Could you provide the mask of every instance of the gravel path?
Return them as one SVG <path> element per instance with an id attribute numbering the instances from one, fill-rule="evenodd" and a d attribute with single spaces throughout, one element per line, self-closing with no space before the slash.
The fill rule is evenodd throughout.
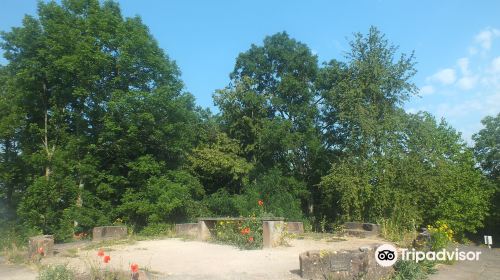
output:
<path id="1" fill-rule="evenodd" d="M 429 278 L 431 280 L 446 280 L 450 279 L 459 280 L 491 280 L 500 279 L 500 249 L 489 249 L 484 247 L 472 246 L 461 246 L 460 251 L 480 251 L 482 252 L 478 261 L 460 261 L 452 265 L 442 265 L 438 267 L 438 272 Z"/>

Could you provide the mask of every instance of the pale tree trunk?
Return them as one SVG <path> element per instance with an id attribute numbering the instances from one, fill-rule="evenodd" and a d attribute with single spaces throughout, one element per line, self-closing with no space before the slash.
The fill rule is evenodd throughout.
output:
<path id="1" fill-rule="evenodd" d="M 54 154 L 55 150 L 55 144 L 52 145 L 52 147 L 49 147 L 48 126 L 48 96 L 47 99 L 45 106 L 44 119 L 44 129 L 43 144 L 47 159 L 47 163 L 45 169 L 45 177 L 47 181 L 49 180 L 51 172 L 50 166 L 52 158 Z M 43 85 L 44 96 L 47 96 L 47 88 L 45 82 Z"/>

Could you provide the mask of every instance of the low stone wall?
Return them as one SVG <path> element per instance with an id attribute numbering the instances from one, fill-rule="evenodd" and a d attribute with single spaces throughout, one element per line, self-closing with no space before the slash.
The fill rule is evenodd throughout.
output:
<path id="1" fill-rule="evenodd" d="M 286 225 L 286 231 L 289 233 L 296 234 L 300 234 L 304 233 L 304 229 L 303 224 L 302 222 L 287 222 Z"/>
<path id="2" fill-rule="evenodd" d="M 380 234 L 380 225 L 371 223 L 351 222 L 348 222 L 344 223 L 344 233 L 347 235 L 354 236 L 362 238 L 366 237 L 377 236 Z"/>
<path id="3" fill-rule="evenodd" d="M 375 256 L 375 251 L 377 246 L 370 246 L 366 247 L 362 247 L 357 250 L 327 251 L 320 250 L 307 251 L 299 255 L 300 267 L 300 271 L 302 278 L 311 279 L 326 279 L 339 280 L 366 279 L 375 280 L 388 278 L 394 271 L 392 267 L 382 267 L 376 263 Z"/>
<path id="4" fill-rule="evenodd" d="M 29 258 L 32 260 L 37 258 L 37 256 L 51 256 L 53 255 L 54 247 L 54 239 L 52 235 L 43 235 L 39 236 L 36 236 L 29 238 L 29 242 L 28 249 Z"/>
<path id="5" fill-rule="evenodd" d="M 98 241 L 114 239 L 119 239 L 127 237 L 127 227 L 125 226 L 103 226 L 99 227 L 94 227 L 93 230 L 93 241 Z"/>
<path id="6" fill-rule="evenodd" d="M 198 223 L 186 223 L 182 224 L 176 224 L 175 227 L 175 232 L 176 236 L 185 237 L 197 238 L 199 233 L 199 227 Z"/>

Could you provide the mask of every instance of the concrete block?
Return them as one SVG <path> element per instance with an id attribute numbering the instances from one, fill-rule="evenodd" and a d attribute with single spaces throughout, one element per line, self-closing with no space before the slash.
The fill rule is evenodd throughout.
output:
<path id="1" fill-rule="evenodd" d="M 285 226 L 283 221 L 263 221 L 263 247 L 266 248 L 271 248 L 276 247 L 280 245 L 281 241 L 282 234 L 285 229 Z"/>
<path id="2" fill-rule="evenodd" d="M 39 258 L 37 257 L 53 256 L 54 252 L 54 239 L 52 235 L 39 235 L 41 236 L 37 236 L 31 237 L 29 238 L 28 253 L 30 259 L 33 260 Z"/>
<path id="3" fill-rule="evenodd" d="M 127 227 L 125 226 L 103 226 L 99 227 L 94 227 L 93 230 L 93 241 L 98 241 L 115 239 L 119 239 L 126 238 L 128 234 L 127 231 Z"/>
<path id="4" fill-rule="evenodd" d="M 176 224 L 175 227 L 175 232 L 176 236 L 184 237 L 188 237 L 197 238 L 198 236 L 199 228 L 198 223 L 185 223 L 183 224 Z"/>
<path id="5" fill-rule="evenodd" d="M 296 234 L 300 234 L 304 233 L 304 229 L 303 224 L 302 222 L 287 222 L 286 225 L 286 231 L 289 233 Z"/>

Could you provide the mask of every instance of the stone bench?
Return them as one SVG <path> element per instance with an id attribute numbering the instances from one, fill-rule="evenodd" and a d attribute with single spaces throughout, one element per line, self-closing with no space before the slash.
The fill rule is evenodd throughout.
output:
<path id="1" fill-rule="evenodd" d="M 285 227 L 284 222 L 284 218 L 280 217 L 272 218 L 259 218 L 263 224 L 263 248 L 270 248 L 279 246 L 282 233 Z M 220 221 L 245 221 L 251 218 L 198 218 L 198 240 L 205 241 L 211 239 L 212 235 L 211 230 L 215 228 L 216 223 Z"/>
<path id="2" fill-rule="evenodd" d="M 198 238 L 198 227 L 199 229 L 198 223 L 186 223 L 182 224 L 175 224 L 175 232 L 176 236 L 187 237 L 194 238 Z"/>
<path id="3" fill-rule="evenodd" d="M 300 273 L 302 278 L 311 279 L 333 279 L 337 280 L 358 279 L 370 279 L 374 280 L 383 279 L 389 279 L 391 275 L 394 271 L 392 267 L 382 267 L 378 265 L 375 259 L 375 252 L 377 245 L 361 247 L 358 250 L 345 250 L 337 251 L 317 250 L 307 251 L 299 255 L 300 267 Z"/>
<path id="4" fill-rule="evenodd" d="M 304 233 L 304 227 L 302 222 L 287 222 L 286 225 L 286 230 L 288 233 L 295 234 L 300 234 Z"/>
<path id="5" fill-rule="evenodd" d="M 128 234 L 126 226 L 102 226 L 100 227 L 94 227 L 93 230 L 92 240 L 95 241 L 109 240 L 116 239 L 121 239 L 127 237 Z"/>
<path id="6" fill-rule="evenodd" d="M 351 222 L 347 222 L 345 223 L 344 224 L 344 233 L 347 235 L 354 236 L 362 238 L 369 237 L 374 237 L 379 235 L 380 233 L 380 225 L 371 223 Z"/>

